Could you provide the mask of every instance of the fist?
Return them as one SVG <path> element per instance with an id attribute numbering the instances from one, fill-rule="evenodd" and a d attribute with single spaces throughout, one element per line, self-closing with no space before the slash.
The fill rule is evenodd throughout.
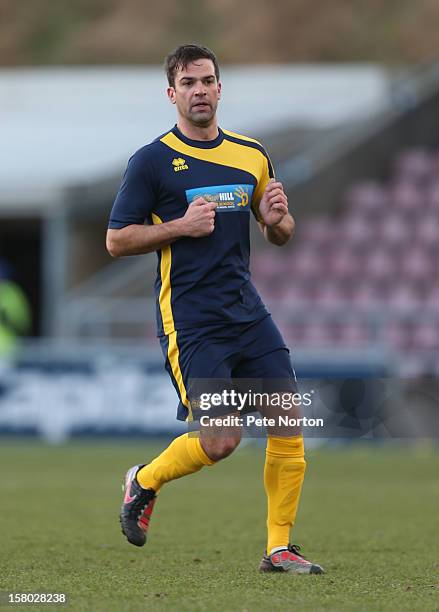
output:
<path id="1" fill-rule="evenodd" d="M 259 208 L 259 211 L 263 221 L 266 226 L 272 227 L 280 223 L 284 217 L 288 214 L 288 200 L 286 195 L 284 192 L 282 183 L 271 178 L 267 185 L 261 200 Z"/>
<path id="2" fill-rule="evenodd" d="M 208 236 L 214 231 L 215 223 L 215 211 L 217 204 L 214 202 L 207 202 L 204 198 L 199 197 L 190 204 L 183 218 L 184 235 L 194 238 Z"/>

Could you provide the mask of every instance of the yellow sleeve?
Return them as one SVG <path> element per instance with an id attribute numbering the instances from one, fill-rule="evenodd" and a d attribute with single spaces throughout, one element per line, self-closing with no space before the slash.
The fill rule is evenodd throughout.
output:
<path id="1" fill-rule="evenodd" d="M 275 178 L 273 167 L 271 161 L 266 153 L 263 156 L 262 162 L 261 173 L 257 184 L 253 194 L 251 205 L 252 211 L 254 215 L 258 222 L 263 223 L 262 219 L 259 213 L 259 205 L 266 187 L 270 179 L 271 178 Z"/>

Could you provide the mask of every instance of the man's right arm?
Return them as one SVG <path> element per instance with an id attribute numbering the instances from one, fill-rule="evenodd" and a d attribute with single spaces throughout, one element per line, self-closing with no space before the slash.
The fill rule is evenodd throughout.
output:
<path id="1" fill-rule="evenodd" d="M 208 203 L 203 198 L 199 198 L 190 204 L 184 216 L 178 219 L 155 225 L 145 225 L 131 224 L 119 229 L 107 229 L 106 247 L 111 256 L 116 258 L 126 256 L 144 254 L 158 250 L 184 237 L 189 237 L 193 238 L 207 236 L 213 232 L 214 226 L 216 203 Z"/>

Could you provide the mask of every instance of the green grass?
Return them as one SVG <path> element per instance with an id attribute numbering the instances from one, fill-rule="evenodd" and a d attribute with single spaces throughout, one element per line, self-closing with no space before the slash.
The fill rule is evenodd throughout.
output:
<path id="1" fill-rule="evenodd" d="M 308 556 L 326 568 L 325 576 L 260 575 L 256 570 L 265 544 L 265 498 L 262 485 L 263 448 L 247 446 L 222 463 L 164 487 L 154 513 L 148 546 L 140 550 L 127 544 L 119 531 L 117 516 L 121 498 L 120 483 L 127 466 L 152 457 L 160 447 L 145 443 L 86 442 L 51 448 L 37 443 L 2 442 L 0 452 L 1 496 L 0 569 L 0 590 L 68 592 L 71 610 L 188 610 L 225 611 L 300 610 L 438 610 L 438 575 L 437 535 L 439 455 L 430 450 L 351 448 L 309 451 L 307 476 L 293 541 L 302 544 Z"/>

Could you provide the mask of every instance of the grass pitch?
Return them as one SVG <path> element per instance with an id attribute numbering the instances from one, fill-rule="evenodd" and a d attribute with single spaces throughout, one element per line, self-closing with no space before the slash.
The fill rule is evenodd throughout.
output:
<path id="1" fill-rule="evenodd" d="M 0 591 L 33 592 L 67 592 L 71 602 L 65 610 L 139 611 L 144 610 L 232 611 L 293 610 L 435 610 L 439 608 L 437 536 L 439 455 L 431 449 L 352 447 L 307 452 L 308 468 L 293 542 L 302 544 L 305 555 L 323 565 L 327 573 L 322 576 L 260 575 L 257 569 L 265 544 L 265 497 L 262 484 L 263 448 L 248 445 L 220 464 L 172 483 L 162 490 L 154 512 L 148 545 L 140 550 L 128 544 L 119 531 L 118 512 L 122 497 L 120 486 L 124 471 L 133 464 L 151 459 L 165 444 L 138 443 L 82 442 L 52 448 L 39 443 L 2 441 L 0 451 L 1 499 Z M 34 605 L 19 609 L 44 609 Z"/>

